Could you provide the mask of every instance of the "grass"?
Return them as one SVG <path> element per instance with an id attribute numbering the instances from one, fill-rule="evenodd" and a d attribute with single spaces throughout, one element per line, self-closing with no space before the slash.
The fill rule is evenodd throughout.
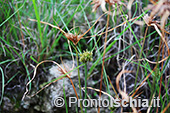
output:
<path id="1" fill-rule="evenodd" d="M 2 68 L 0 67 L 1 72 L 2 76 L 2 92 L 0 102 L 0 106 L 1 104 L 3 99 L 4 91 L 4 85 L 5 81 L 4 78 L 4 74 Z"/>
<path id="2" fill-rule="evenodd" d="M 153 23 L 157 21 L 163 22 L 162 18 L 155 14 L 156 18 L 146 23 L 144 22 L 144 18 L 147 13 L 151 17 L 153 13 L 152 10 L 145 10 L 143 9 L 154 1 L 133 1 L 129 10 L 126 6 L 131 2 L 122 1 L 123 4 L 116 3 L 114 8 L 107 2 L 105 6 L 111 13 L 116 15 L 111 15 L 107 12 L 102 11 L 103 7 L 98 7 L 95 12 L 91 12 L 94 7 L 93 1 L 56 0 L 48 0 L 38 1 L 34 0 L 30 1 L 10 0 L 12 1 L 0 1 L 0 17 L 0 44 L 0 68 L 2 76 L 0 80 L 2 85 L 0 93 L 1 94 L 0 103 L 2 111 L 1 112 L 5 111 L 3 98 L 8 97 L 12 102 L 16 101 L 16 107 L 21 101 L 21 95 L 23 95 L 28 82 L 29 92 L 41 91 L 37 84 L 43 84 L 44 90 L 49 85 L 65 77 L 69 78 L 71 82 L 73 80 L 67 76 L 67 73 L 61 74 L 61 77 L 53 79 L 52 81 L 46 81 L 46 76 L 51 65 L 45 63 L 41 65 L 36 73 L 36 77 L 34 78 L 35 73 L 35 68 L 40 62 L 48 60 L 57 62 L 59 65 L 61 62 L 60 57 L 65 60 L 72 60 L 76 57 L 74 69 L 69 71 L 69 75 L 73 70 L 78 70 L 78 83 L 73 83 L 73 88 L 79 88 L 78 97 L 81 99 L 85 99 L 89 97 L 96 98 L 100 97 L 101 92 L 105 92 L 109 95 L 115 97 L 119 94 L 119 98 L 124 98 L 119 89 L 113 88 L 117 86 L 116 82 L 118 75 L 122 72 L 130 71 L 133 73 L 124 73 L 119 81 L 120 89 L 130 96 L 134 97 L 139 96 L 143 98 L 146 98 L 151 102 L 152 97 L 159 97 L 161 106 L 160 108 L 156 107 L 151 107 L 151 109 L 144 109 L 144 112 L 148 111 L 153 112 L 169 112 L 168 106 L 170 106 L 170 95 L 169 97 L 170 85 L 169 72 L 170 60 L 169 51 L 167 47 L 169 40 L 169 28 L 170 22 L 168 17 L 163 27 L 167 32 L 160 28 L 162 27 L 161 23 Z M 41 22 L 41 21 L 49 23 L 57 27 L 59 27 L 66 33 L 71 33 L 77 36 L 83 35 L 76 45 L 63 33 L 59 30 Z M 93 52 L 93 61 L 84 64 L 79 61 L 80 54 L 86 49 Z M 65 82 L 63 82 L 63 96 L 65 100 L 65 109 L 66 113 L 70 112 L 67 103 L 67 92 L 65 89 Z M 81 105 L 81 108 L 76 108 L 77 112 L 85 113 L 91 110 L 91 108 L 83 108 Z M 94 91 L 92 92 L 86 87 L 92 87 L 100 90 L 94 95 Z M 91 86 L 89 81 L 100 81 Z M 82 80 L 79 73 L 83 71 L 84 80 Z M 121 109 L 126 111 L 128 108 L 118 108 L 114 111 Z M 82 93 L 82 87 L 85 87 L 85 92 Z M 139 21 L 143 22 L 143 25 L 138 25 Z M 31 21 L 28 19 L 34 19 L 38 21 Z M 40 78 L 42 80 L 33 83 Z M 14 90 L 20 90 L 17 94 Z M 99 109 L 95 112 L 99 112 L 103 109 Z M 16 86 L 20 86 L 20 89 L 15 88 Z M 14 109 L 22 109 L 22 105 L 21 107 Z M 16 93 L 17 96 L 11 94 Z M 90 31 L 85 33 L 88 29 Z M 134 108 L 140 110 L 141 108 Z M 129 108 L 131 112 L 133 110 Z M 33 77 L 35 80 L 32 81 Z"/>

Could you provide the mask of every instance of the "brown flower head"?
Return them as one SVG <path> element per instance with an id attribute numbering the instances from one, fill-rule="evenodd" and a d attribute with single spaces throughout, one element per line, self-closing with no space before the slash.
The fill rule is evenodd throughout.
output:
<path id="1" fill-rule="evenodd" d="M 145 22 L 148 26 L 151 26 L 151 24 L 156 24 L 157 22 L 152 20 L 154 19 L 147 15 L 149 14 L 146 14 L 143 18 Z"/>
<path id="2" fill-rule="evenodd" d="M 75 35 L 71 33 L 65 33 L 64 36 L 65 34 L 66 38 L 73 42 L 74 45 L 78 45 L 77 44 L 81 38 L 83 36 L 78 35 Z"/>
<path id="3" fill-rule="evenodd" d="M 150 19 L 152 19 L 157 13 L 159 17 L 160 15 L 161 17 L 161 25 L 162 29 L 163 29 L 165 25 L 165 21 L 167 20 L 169 15 L 170 15 L 170 0 L 161 0 L 157 3 L 153 3 L 153 5 L 149 5 L 148 4 L 147 9 L 151 9 L 152 11 L 150 15 Z"/>

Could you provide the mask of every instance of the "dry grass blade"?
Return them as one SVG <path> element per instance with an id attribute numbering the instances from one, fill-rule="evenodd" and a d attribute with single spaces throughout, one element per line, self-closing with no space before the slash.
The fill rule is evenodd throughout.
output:
<path id="1" fill-rule="evenodd" d="M 124 92 L 120 89 L 119 85 L 119 81 L 122 75 L 122 74 L 126 73 L 130 73 L 131 71 L 126 70 L 122 70 L 118 75 L 116 79 L 116 86 L 119 93 L 121 94 L 122 98 L 123 99 L 127 99 L 129 102 L 129 96 Z M 137 112 L 136 108 L 132 105 L 132 107 L 131 107 L 134 113 L 138 113 Z"/>
<path id="2" fill-rule="evenodd" d="M 143 92 L 144 91 L 141 92 L 134 97 L 135 98 L 139 97 L 139 94 L 140 96 Z"/>
<path id="3" fill-rule="evenodd" d="M 156 1 L 150 0 L 149 0 L 152 4 L 156 5 L 157 4 L 155 3 L 159 0 L 155 0 L 157 1 L 155 2 Z"/>
<path id="4" fill-rule="evenodd" d="M 159 30 L 156 24 L 152 24 L 150 25 L 154 26 L 156 31 L 157 31 L 161 38 L 164 42 L 166 46 L 168 51 L 168 55 L 170 55 L 169 48 L 169 47 L 165 39 L 165 38 Z"/>
<path id="5" fill-rule="evenodd" d="M 127 7 L 128 11 L 129 18 L 131 18 L 132 13 L 131 15 L 131 10 L 132 2 L 133 4 L 134 0 L 129 0 Z"/>
<path id="6" fill-rule="evenodd" d="M 125 24 L 130 21 L 132 21 L 138 18 L 140 16 L 136 16 L 138 17 L 135 17 L 131 19 L 129 19 L 129 20 L 122 23 L 113 28 L 109 29 L 107 32 L 110 32 L 119 27 Z M 102 35 L 106 33 L 106 32 L 104 32 L 100 34 L 98 35 Z"/>
<path id="7" fill-rule="evenodd" d="M 99 33 L 101 34 L 89 36 L 88 36 L 84 38 L 88 38 L 98 36 L 105 34 L 106 34 L 106 32 L 110 32 L 119 27 L 120 27 L 128 22 L 132 21 L 138 18 L 140 16 L 136 16 L 138 17 L 135 17 L 131 19 L 129 19 L 129 20 L 122 23 L 113 28 L 112 28 L 105 32 Z"/>
<path id="8" fill-rule="evenodd" d="M 165 113 L 168 108 L 170 107 L 170 101 L 168 104 L 161 113 Z"/>
<path id="9" fill-rule="evenodd" d="M 141 83 L 136 89 L 134 93 L 131 95 L 132 97 L 137 93 L 140 88 L 145 82 L 152 74 L 157 67 L 156 65 L 153 70 L 149 73 Z"/>
<path id="10" fill-rule="evenodd" d="M 168 52 L 168 56 L 170 54 L 169 49 L 169 47 L 165 39 L 165 36 L 163 35 L 166 30 L 164 30 L 164 27 L 160 26 L 162 27 L 158 26 L 160 25 L 156 23 L 158 22 L 151 20 L 154 18 L 150 16 L 147 15 L 149 14 L 146 14 L 143 19 L 144 19 L 145 23 L 149 26 L 153 26 L 157 32 L 158 33 L 165 44 L 167 48 Z M 160 32 L 161 29 L 162 33 Z M 158 29 L 160 28 L 160 30 Z M 166 33 L 168 33 L 167 31 Z"/>
<path id="11" fill-rule="evenodd" d="M 108 13 L 108 11 L 107 11 L 99 17 L 95 22 L 86 32 L 81 35 L 74 34 L 70 33 L 67 33 L 64 31 L 58 26 L 58 27 L 49 23 L 41 21 L 40 22 L 44 24 L 48 25 L 52 27 L 60 30 L 66 38 L 74 43 L 74 45 L 78 45 L 77 44 L 80 40 L 81 39 L 82 39 L 84 35 L 88 33 L 92 28 L 99 20 L 100 18 L 104 16 L 104 15 Z M 38 21 L 34 19 L 30 19 L 28 20 L 33 21 L 37 22 Z M 57 22 L 56 24 L 58 25 Z"/>
<path id="12" fill-rule="evenodd" d="M 113 85 L 112 84 L 109 76 L 107 76 L 112 88 L 118 98 L 118 95 Z"/>
<path id="13" fill-rule="evenodd" d="M 62 33 L 66 34 L 64 33 L 67 33 L 60 28 L 47 22 L 40 21 L 40 23 L 42 23 L 50 26 L 54 28 L 59 29 Z M 27 19 L 31 21 L 37 22 L 37 20 L 33 19 L 29 19 L 31 18 Z"/>
<path id="14" fill-rule="evenodd" d="M 26 90 L 22 98 L 23 101 L 25 97 L 28 93 L 28 86 L 34 79 L 36 75 L 37 69 L 41 64 L 47 62 L 51 62 L 55 64 L 59 67 L 59 69 L 62 74 L 66 74 L 65 77 L 69 78 L 75 92 L 77 98 L 78 100 L 78 95 L 74 85 L 71 78 L 70 77 L 67 73 L 67 71 L 62 68 L 57 62 L 50 60 L 47 60 L 43 61 L 38 64 L 37 65 L 34 70 L 34 74 L 32 78 L 26 85 Z M 32 95 L 33 96 L 36 94 L 37 94 L 45 88 L 51 84 L 50 82 L 49 84 L 48 84 L 43 88 L 38 91 L 38 92 Z M 57 81 L 59 81 L 57 80 L 55 81 L 53 81 L 53 83 Z M 65 78 L 63 77 L 59 79 Z M 32 97 L 30 96 L 29 96 L 27 97 Z"/>
<path id="15" fill-rule="evenodd" d="M 131 71 L 124 70 L 120 72 L 116 78 L 116 87 L 118 91 L 122 96 L 124 98 L 128 99 L 128 98 L 124 92 L 120 89 L 119 85 L 119 81 L 122 75 L 122 74 L 126 73 L 130 73 Z"/>
<path id="16" fill-rule="evenodd" d="M 61 77 L 61 78 L 54 81 L 46 85 L 35 93 L 30 96 L 28 96 L 28 95 L 26 96 L 30 98 L 35 96 L 36 95 L 49 86 L 53 83 L 57 82 L 57 81 L 62 79 L 66 77 Z"/>
<path id="17" fill-rule="evenodd" d="M 154 62 L 147 59 L 148 58 L 140 59 L 141 60 L 145 60 L 150 63 L 155 64 L 159 64 L 165 61 L 170 57 L 168 56 L 163 59 L 157 62 Z"/>
<path id="18" fill-rule="evenodd" d="M 158 4 L 155 5 L 154 10 L 152 10 L 151 15 L 150 13 L 151 18 L 158 12 L 162 5 L 164 1 L 165 0 L 160 0 Z"/>
<path id="19" fill-rule="evenodd" d="M 97 9 L 100 5 L 101 7 L 104 12 L 107 11 L 105 5 L 106 4 L 105 0 L 92 0 L 94 1 L 90 4 L 94 4 L 92 8 L 93 8 L 92 11 L 93 13 L 96 9 L 97 11 Z"/>
<path id="20" fill-rule="evenodd" d="M 80 38 L 82 38 L 86 33 L 90 31 L 95 24 L 100 20 L 98 19 L 102 19 L 100 18 L 104 16 L 104 15 L 110 13 L 108 11 L 106 12 L 100 16 L 90 28 L 84 33 L 83 32 L 83 36 L 82 34 Z"/>
<path id="21" fill-rule="evenodd" d="M 101 8 L 105 13 L 107 10 L 105 6 L 107 2 L 110 6 L 115 7 L 116 2 L 117 4 L 121 4 L 126 5 L 122 3 L 121 0 L 92 0 L 94 1 L 90 4 L 94 4 L 92 8 L 93 8 L 92 11 L 93 13 L 96 9 L 97 10 L 98 7 L 101 6 Z"/>
<path id="22" fill-rule="evenodd" d="M 151 113 L 150 112 L 153 102 L 153 98 L 154 100 L 155 93 L 154 93 L 151 100 L 149 107 L 147 110 L 147 113 Z"/>
<path id="23" fill-rule="evenodd" d="M 101 91 L 101 94 L 102 93 L 106 95 L 112 99 L 113 100 L 115 99 L 109 94 L 107 92 Z M 95 88 L 89 87 L 87 87 L 87 89 L 96 90 L 94 91 L 100 92 L 100 91 L 100 90 Z M 81 87 L 84 89 L 85 89 L 85 87 Z"/>

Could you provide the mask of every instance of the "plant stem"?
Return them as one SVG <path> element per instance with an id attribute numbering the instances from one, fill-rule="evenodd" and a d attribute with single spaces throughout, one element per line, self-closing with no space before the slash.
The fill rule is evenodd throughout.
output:
<path id="1" fill-rule="evenodd" d="M 84 67 L 85 69 L 85 99 L 87 99 L 87 63 L 86 62 Z M 85 113 L 87 113 L 87 108 L 85 106 Z M 86 101 L 85 100 L 85 105 L 87 105 Z"/>
<path id="2" fill-rule="evenodd" d="M 147 33 L 148 29 L 148 25 L 147 28 L 146 28 L 143 42 L 141 50 L 139 54 L 139 59 L 143 58 L 142 57 L 142 54 L 144 46 Z M 137 70 L 136 75 L 134 88 L 134 92 L 135 92 L 137 85 L 136 86 L 138 77 L 140 66 L 140 62 L 141 64 L 140 60 L 137 68 Z"/>
<path id="3" fill-rule="evenodd" d="M 64 81 L 65 83 L 65 78 L 63 78 L 63 90 L 65 103 L 66 113 L 68 113 L 68 108 L 66 98 L 65 88 L 65 84 Z"/>
<path id="4" fill-rule="evenodd" d="M 80 74 L 79 67 L 78 70 L 78 75 L 79 87 L 80 99 L 82 99 L 81 92 L 81 85 Z M 76 53 L 77 66 L 79 66 L 78 54 L 77 47 L 78 46 L 75 47 Z M 80 105 L 81 113 L 83 113 L 83 110 L 81 102 Z"/>

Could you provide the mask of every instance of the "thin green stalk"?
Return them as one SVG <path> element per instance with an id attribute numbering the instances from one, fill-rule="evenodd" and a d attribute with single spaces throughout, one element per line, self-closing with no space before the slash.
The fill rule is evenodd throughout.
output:
<path id="1" fill-rule="evenodd" d="M 40 18 L 39 12 L 36 5 L 36 1 L 34 0 L 32 0 L 33 4 L 36 17 L 38 26 L 38 30 L 40 34 L 40 38 L 41 46 L 41 51 L 44 47 L 44 43 L 42 35 L 41 27 Z"/>
<path id="2" fill-rule="evenodd" d="M 66 113 L 68 113 L 68 108 L 66 98 L 65 88 L 65 84 L 64 81 L 65 83 L 65 78 L 63 78 L 63 90 L 65 103 Z"/>
<path id="3" fill-rule="evenodd" d="M 86 62 L 84 66 L 85 70 L 85 99 L 87 99 L 87 64 Z M 85 106 L 85 113 L 87 113 L 87 108 Z M 85 105 L 87 105 L 86 101 L 85 100 Z"/>
<path id="4" fill-rule="evenodd" d="M 80 74 L 79 67 L 78 70 L 78 75 L 79 87 L 80 99 L 82 99 L 81 90 L 81 85 Z M 78 54 L 77 47 L 75 47 L 76 53 L 77 66 L 79 66 Z M 82 105 L 80 105 L 81 113 L 83 113 L 83 110 Z M 80 102 L 80 104 L 81 104 L 81 103 Z"/>
<path id="5" fill-rule="evenodd" d="M 148 30 L 148 25 L 145 32 L 145 34 L 142 47 L 140 52 L 139 55 L 139 59 L 141 59 L 144 46 L 147 32 Z M 136 76 L 135 80 L 134 93 L 135 91 L 135 90 L 137 86 L 136 84 L 137 84 L 138 75 L 140 67 L 140 63 L 141 63 L 139 60 L 139 64 L 137 68 Z"/>
<path id="6" fill-rule="evenodd" d="M 2 68 L 0 66 L 0 70 L 2 74 L 2 93 L 0 101 L 0 106 L 1 104 L 3 99 L 4 89 L 4 82 L 5 84 L 4 74 Z"/>

